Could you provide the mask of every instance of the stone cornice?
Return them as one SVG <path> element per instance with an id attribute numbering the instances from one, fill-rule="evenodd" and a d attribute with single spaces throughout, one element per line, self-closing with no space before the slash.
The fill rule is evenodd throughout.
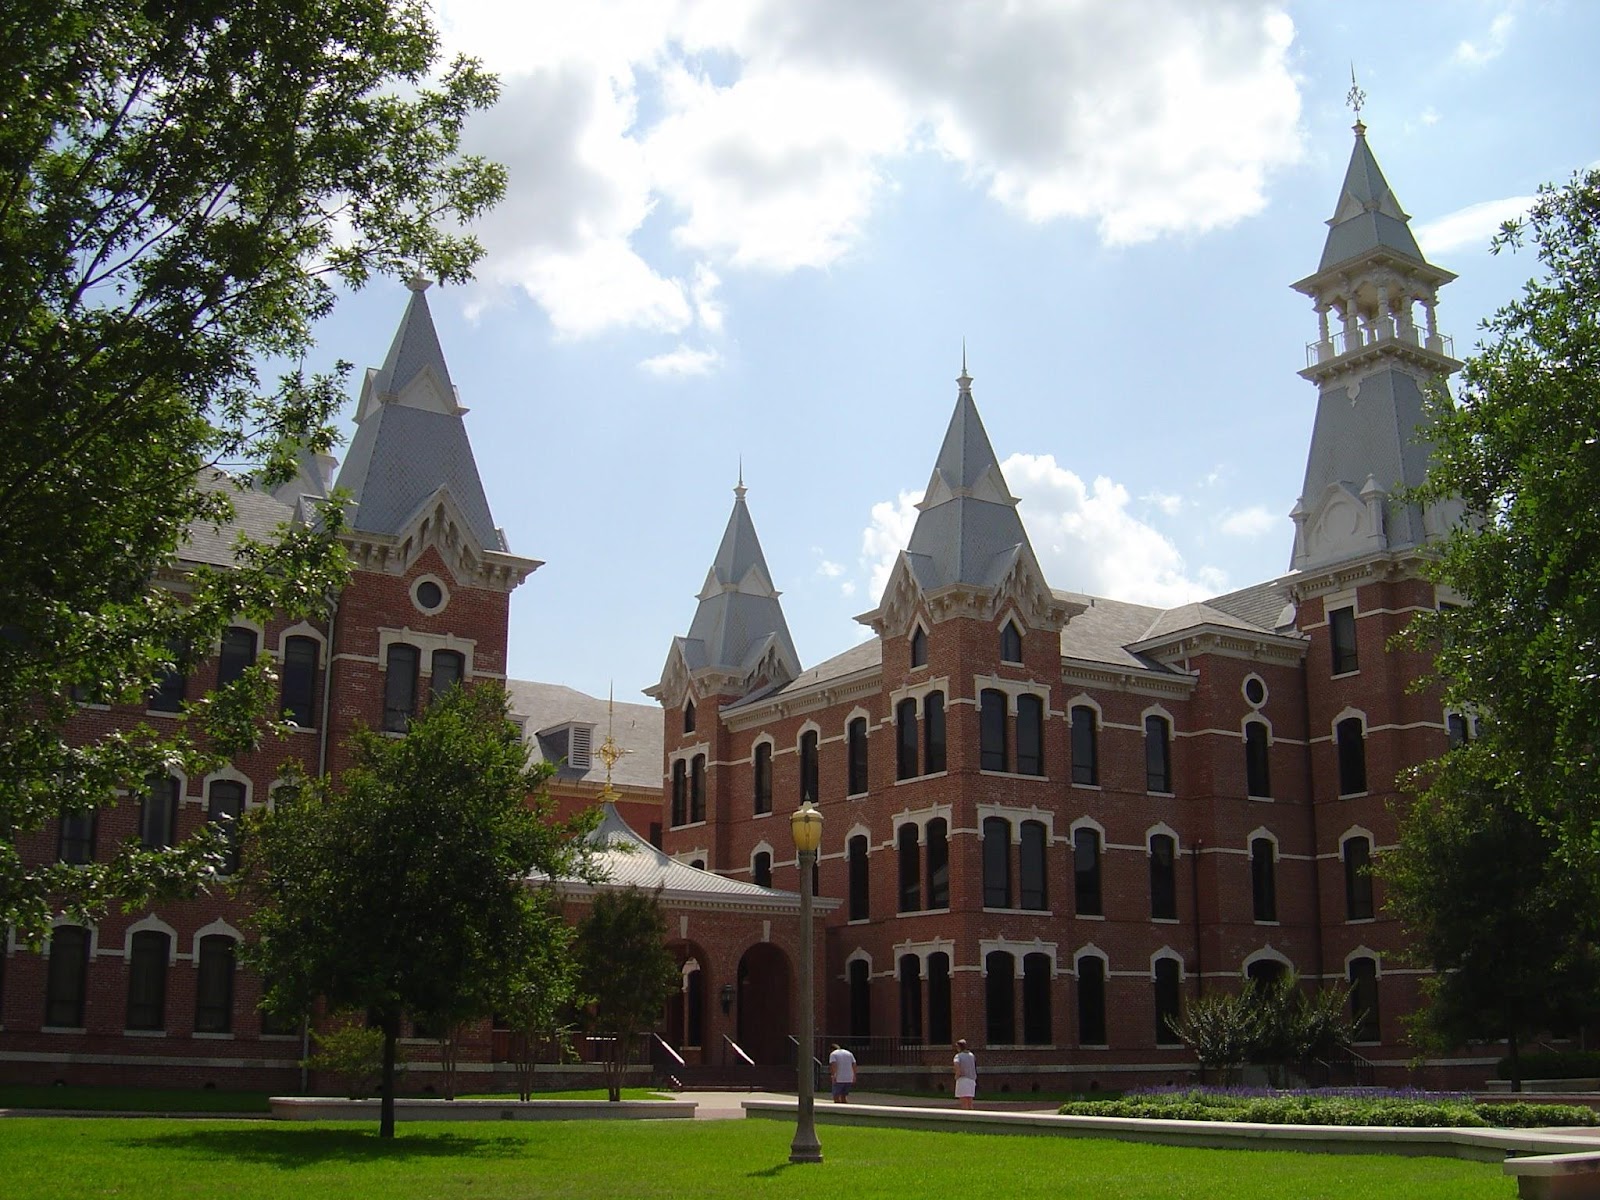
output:
<path id="1" fill-rule="evenodd" d="M 1062 683 L 1069 686 L 1107 688 L 1119 691 L 1180 698 L 1187 698 L 1198 684 L 1198 674 L 1184 674 L 1170 675 L 1078 659 L 1062 658 Z"/>
<path id="2" fill-rule="evenodd" d="M 1298 663 L 1305 655 L 1307 642 L 1303 636 L 1246 631 L 1223 625 L 1204 624 L 1129 645 L 1127 650 L 1136 654 L 1147 654 L 1164 663 L 1199 654 L 1212 654 L 1255 661 L 1271 661 L 1290 664 Z"/>
<path id="3" fill-rule="evenodd" d="M 819 711 L 840 703 L 874 697 L 882 693 L 882 667 L 876 666 L 847 675 L 833 677 L 788 690 L 769 698 L 721 714 L 723 722 L 729 730 L 742 731 L 789 717 Z"/>
<path id="4" fill-rule="evenodd" d="M 1280 581 L 1288 588 L 1291 599 L 1297 604 L 1304 600 L 1344 591 L 1364 583 L 1395 582 L 1412 578 L 1425 580 L 1423 565 L 1436 559 L 1436 553 L 1417 547 L 1409 547 L 1315 568 L 1297 575 L 1286 576 Z"/>

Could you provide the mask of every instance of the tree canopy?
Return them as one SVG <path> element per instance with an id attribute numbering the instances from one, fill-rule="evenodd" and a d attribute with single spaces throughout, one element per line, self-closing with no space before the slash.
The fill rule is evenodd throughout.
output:
<path id="1" fill-rule="evenodd" d="M 436 38 L 421 0 L 147 2 L 143 0 L 16 0 L 0 11 L 0 569 L 0 921 L 37 940 L 56 908 L 89 918 L 116 898 L 133 905 L 205 878 L 208 847 L 138 854 L 71 871 L 25 864 L 17 843 L 57 814 L 104 806 L 174 768 L 196 777 L 258 740 L 273 692 L 261 671 L 198 705 L 173 729 L 138 728 L 89 741 L 66 734 L 76 700 L 139 704 L 166 671 L 206 658 L 230 620 L 317 612 L 343 577 L 337 512 L 236 548 L 230 569 L 177 567 L 190 528 L 227 525 L 240 487 L 270 486 L 293 477 L 298 454 L 327 448 L 347 366 L 314 377 L 295 367 L 341 287 L 361 287 L 375 272 L 463 280 L 482 251 L 473 237 L 447 227 L 481 213 L 504 189 L 501 167 L 457 152 L 462 122 L 495 99 L 496 81 L 468 59 L 440 68 Z"/>
<path id="2" fill-rule="evenodd" d="M 657 895 L 631 887 L 618 891 L 596 892 L 590 910 L 578 925 L 577 940 L 579 990 L 585 1002 L 584 1025 L 589 1032 L 611 1038 L 610 1047 L 603 1061 L 609 1100 L 620 1101 L 623 1077 L 636 1035 L 656 1024 L 669 997 L 681 982 L 678 967 L 666 944 L 666 927 Z"/>
<path id="3" fill-rule="evenodd" d="M 246 821 L 244 889 L 257 906 L 251 920 L 256 937 L 245 954 L 267 982 L 266 1005 L 282 1015 L 305 1014 L 319 1000 L 329 1009 L 371 1013 L 386 1035 L 383 1135 L 393 1133 L 393 1054 L 404 1014 L 457 1021 L 489 1016 L 500 997 L 524 990 L 526 972 L 539 969 L 549 947 L 565 948 L 568 932 L 559 912 L 527 884 L 530 873 L 553 878 L 586 874 L 592 816 L 554 824 L 544 786 L 549 766 L 531 765 L 517 729 L 507 718 L 505 692 L 486 684 L 438 698 L 401 739 L 363 730 L 353 740 L 355 763 L 339 780 L 303 779 L 268 812 L 259 810 Z"/>

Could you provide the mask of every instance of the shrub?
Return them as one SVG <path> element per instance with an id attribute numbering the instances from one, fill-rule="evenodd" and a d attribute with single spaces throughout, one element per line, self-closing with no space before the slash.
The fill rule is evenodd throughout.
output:
<path id="1" fill-rule="evenodd" d="M 1537 1079 L 1560 1079 L 1600 1077 L 1600 1052 L 1586 1051 L 1564 1052 L 1520 1055 L 1520 1072 L 1522 1080 Z M 1497 1065 L 1497 1078 L 1511 1079 L 1510 1058 L 1502 1058 Z"/>
<path id="2" fill-rule="evenodd" d="M 302 1064 L 311 1069 L 331 1072 L 343 1080 L 347 1096 L 351 1099 L 365 1099 L 372 1095 L 382 1079 L 383 1067 L 384 1034 L 381 1028 L 370 1028 L 364 1025 L 346 1024 L 314 1034 L 318 1050 Z"/>
<path id="3" fill-rule="evenodd" d="M 1413 1092 L 1390 1093 L 1367 1089 L 1311 1091 L 1264 1091 L 1192 1089 L 1178 1093 L 1130 1095 L 1119 1100 L 1070 1102 L 1058 1108 L 1062 1115 L 1109 1116 L 1128 1118 L 1342 1126 L 1527 1128 L 1557 1125 L 1596 1125 L 1597 1115 L 1587 1107 L 1512 1103 L 1476 1104 L 1462 1096 Z"/>

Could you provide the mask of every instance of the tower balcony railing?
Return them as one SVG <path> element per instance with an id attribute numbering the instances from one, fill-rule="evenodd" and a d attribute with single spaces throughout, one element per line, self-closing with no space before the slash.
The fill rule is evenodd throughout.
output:
<path id="1" fill-rule="evenodd" d="M 1391 341 L 1417 346 L 1433 353 L 1454 358 L 1453 339 L 1449 336 L 1436 333 L 1428 335 L 1423 328 L 1413 325 L 1398 325 L 1391 320 L 1385 320 L 1374 324 L 1361 326 L 1353 331 L 1339 330 L 1333 331 L 1328 339 L 1307 343 L 1306 354 L 1308 368 L 1333 360 L 1348 352 Z"/>

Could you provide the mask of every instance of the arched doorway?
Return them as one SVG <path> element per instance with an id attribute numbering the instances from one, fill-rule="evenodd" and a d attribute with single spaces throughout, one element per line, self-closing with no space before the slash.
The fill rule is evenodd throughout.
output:
<path id="1" fill-rule="evenodd" d="M 792 1048 L 789 1041 L 795 1023 L 792 1005 L 792 971 L 788 956 L 769 942 L 754 945 L 741 957 L 738 968 L 736 1038 L 740 1046 L 759 1064 L 782 1064 L 792 1061 Z"/>
<path id="2" fill-rule="evenodd" d="M 689 942 L 680 942 L 669 947 L 677 959 L 681 975 L 681 985 L 668 1000 L 665 1024 L 665 1040 L 679 1051 L 703 1046 L 706 1035 L 708 976 L 706 970 L 707 956 L 701 947 Z"/>

